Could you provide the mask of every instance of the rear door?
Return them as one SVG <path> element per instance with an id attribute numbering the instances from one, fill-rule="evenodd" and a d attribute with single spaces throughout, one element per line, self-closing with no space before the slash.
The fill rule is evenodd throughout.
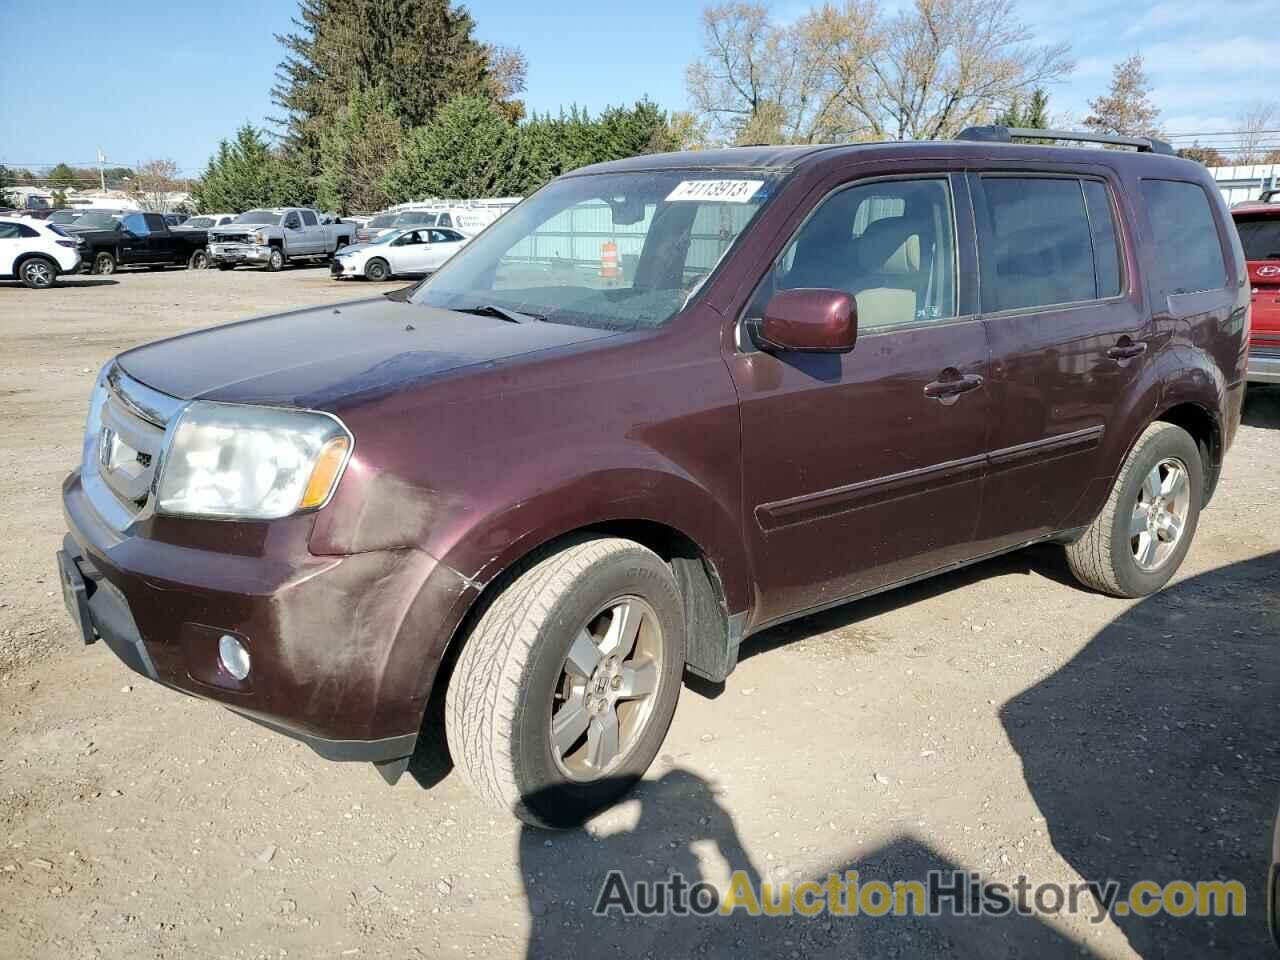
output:
<path id="1" fill-rule="evenodd" d="M 978 230 L 982 309 L 992 351 L 991 383 L 993 411 L 989 444 L 989 474 L 979 540 L 985 552 L 1014 545 L 1087 521 L 1094 500 L 1104 497 L 1117 464 L 1108 462 L 1107 450 L 1123 449 L 1134 413 L 1126 410 L 1147 361 L 1149 329 L 1144 294 L 1124 251 L 1119 182 L 1105 167 L 1084 172 L 1055 169 L 1033 172 L 990 169 L 969 175 Z"/>
<path id="2" fill-rule="evenodd" d="M 988 352 L 982 322 L 975 316 L 973 230 L 963 175 L 927 166 L 915 175 L 905 163 L 901 178 L 835 182 L 784 247 L 756 289 L 737 330 L 737 349 L 726 358 L 739 394 L 743 436 L 744 525 L 760 586 L 752 625 L 757 626 L 891 584 L 968 557 L 979 517 L 990 394 L 986 386 Z M 798 288 L 833 288 L 851 293 L 858 307 L 858 342 L 848 355 L 759 351 L 747 332 L 775 291 Z"/>
<path id="3" fill-rule="evenodd" d="M 300 211 L 306 242 L 306 252 L 310 254 L 321 254 L 329 251 L 329 232 L 327 227 L 319 223 L 317 216 L 312 210 L 305 209 Z"/>
<path id="4" fill-rule="evenodd" d="M 1256 213 L 1248 212 L 1236 214 L 1235 219 L 1247 260 L 1252 293 L 1252 330 L 1250 342 L 1251 355 L 1261 357 L 1275 356 L 1280 364 L 1280 203 L 1276 210 Z"/>
<path id="5" fill-rule="evenodd" d="M 153 213 L 145 213 L 144 218 L 150 232 L 147 244 L 147 257 L 150 262 L 173 262 L 178 259 L 177 252 L 177 241 L 170 229 L 168 221 L 164 215 Z"/>

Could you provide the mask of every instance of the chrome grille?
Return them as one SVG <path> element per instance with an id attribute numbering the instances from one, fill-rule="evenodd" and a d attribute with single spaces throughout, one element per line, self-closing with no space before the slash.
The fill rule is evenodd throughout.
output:
<path id="1" fill-rule="evenodd" d="M 248 244 L 252 243 L 251 235 L 247 233 L 221 234 L 208 237 L 208 242 L 212 244 Z"/>
<path id="2" fill-rule="evenodd" d="M 135 519 L 147 505 L 161 460 L 167 427 L 177 416 L 186 402 L 153 390 L 130 377 L 118 365 L 112 364 L 100 382 L 87 437 L 82 475 L 86 491 L 102 515 L 118 529 Z"/>

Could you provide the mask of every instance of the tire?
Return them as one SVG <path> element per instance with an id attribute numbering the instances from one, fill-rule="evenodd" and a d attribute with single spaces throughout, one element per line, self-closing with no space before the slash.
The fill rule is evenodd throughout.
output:
<path id="1" fill-rule="evenodd" d="M 266 266 L 267 271 L 272 272 L 278 272 L 282 270 L 287 262 L 283 251 L 280 247 L 272 247 Z"/>
<path id="2" fill-rule="evenodd" d="M 208 268 L 209 262 L 207 253 L 204 249 L 198 248 L 191 253 L 186 265 L 188 269 L 195 270 L 203 270 Z"/>
<path id="3" fill-rule="evenodd" d="M 92 273 L 99 275 L 110 275 L 116 273 L 117 263 L 115 257 L 110 253 L 106 251 L 101 251 L 95 255 L 93 260 Z"/>
<path id="4" fill-rule="evenodd" d="M 467 633 L 446 693 L 445 724 L 450 753 L 468 785 L 486 801 L 537 827 L 573 827 L 631 790 L 654 759 L 670 725 L 680 691 L 685 654 L 685 628 L 680 595 L 670 568 L 657 555 L 634 541 L 591 536 L 536 553 L 516 567 Z M 614 623 L 635 623 L 631 650 L 615 663 L 607 654 Z M 617 753 L 603 763 L 593 762 L 592 748 L 606 741 L 597 735 L 610 715 L 618 725 Z M 580 725 L 569 721 L 564 750 L 554 746 L 552 717 L 580 719 Z M 570 649 L 577 664 L 597 663 L 595 670 L 570 667 Z M 627 686 L 651 691 L 646 695 L 628 696 Z"/>
<path id="5" fill-rule="evenodd" d="M 19 276 L 23 284 L 28 288 L 38 290 L 49 289 L 56 284 L 59 271 L 57 264 L 52 260 L 42 256 L 33 256 L 23 261 L 19 269 Z"/>
<path id="6" fill-rule="evenodd" d="M 368 280 L 378 282 L 386 280 L 390 277 L 390 271 L 389 264 L 384 260 L 380 258 L 374 258 L 367 263 L 364 271 L 364 275 Z"/>
<path id="7" fill-rule="evenodd" d="M 1204 472 L 1199 448 L 1189 433 L 1174 424 L 1158 422 L 1148 427 L 1136 442 L 1117 477 L 1107 503 L 1079 541 L 1066 547 L 1067 560 L 1074 576 L 1085 585 L 1112 596 L 1130 598 L 1146 596 L 1160 590 L 1180 567 L 1194 537 L 1203 498 Z M 1171 516 L 1179 521 L 1179 530 L 1175 538 L 1161 518 Z M 1143 532 L 1133 533 L 1145 519 L 1156 526 L 1148 525 Z M 1157 517 L 1152 518 L 1150 504 L 1158 505 Z"/>

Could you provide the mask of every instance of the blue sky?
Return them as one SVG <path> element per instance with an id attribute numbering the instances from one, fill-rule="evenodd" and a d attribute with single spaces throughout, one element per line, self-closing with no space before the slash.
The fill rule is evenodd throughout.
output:
<path id="1" fill-rule="evenodd" d="M 293 0 L 220 0 L 210 3 L 164 0 L 60 0 L 55 6 L 0 0 L 0 23 L 9 42 L 0 61 L 0 162 L 28 166 L 92 160 L 100 145 L 110 161 L 126 165 L 154 158 L 173 158 L 187 175 L 197 175 L 219 139 L 247 120 L 260 124 L 272 111 L 268 92 L 280 51 L 271 34 L 288 30 Z M 1270 21 L 1274 2 L 1236 0 L 1219 6 L 1199 0 L 1139 0 L 1123 5 L 1105 0 L 1016 0 L 1018 12 L 1042 41 L 1068 41 L 1079 64 L 1070 81 L 1050 89 L 1052 110 L 1066 119 L 1083 119 L 1089 98 L 1106 89 L 1112 64 L 1135 51 L 1144 53 L 1165 128 L 1172 133 L 1227 130 L 1250 100 L 1277 98 L 1274 45 L 1262 25 Z M 530 62 L 526 102 L 539 112 L 576 102 L 592 110 L 648 95 L 668 110 L 686 107 L 682 69 L 699 51 L 699 3 L 688 0 L 648 0 L 640 5 L 569 0 L 539 5 L 522 0 L 476 0 L 470 5 L 481 40 L 522 47 Z M 773 7 L 783 18 L 804 10 L 804 2 L 786 0 Z"/>

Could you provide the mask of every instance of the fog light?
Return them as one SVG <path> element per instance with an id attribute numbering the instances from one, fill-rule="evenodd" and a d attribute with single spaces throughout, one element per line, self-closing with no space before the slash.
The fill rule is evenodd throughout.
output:
<path id="1" fill-rule="evenodd" d="M 250 654 L 243 644 L 235 637 L 225 633 L 219 640 L 219 656 L 222 667 L 233 677 L 238 680 L 244 680 L 250 672 Z"/>

